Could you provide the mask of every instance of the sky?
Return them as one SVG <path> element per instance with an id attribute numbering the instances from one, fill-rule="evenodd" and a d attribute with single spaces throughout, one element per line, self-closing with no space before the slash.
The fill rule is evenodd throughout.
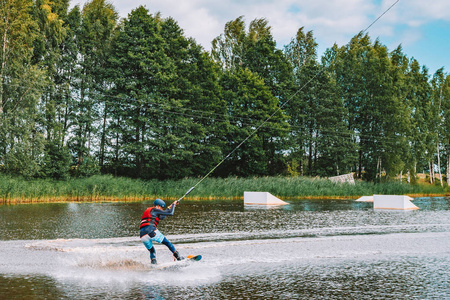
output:
<path id="1" fill-rule="evenodd" d="M 172 17 L 184 31 L 184 36 L 193 38 L 208 51 L 211 49 L 211 41 L 222 33 L 226 23 L 243 15 L 247 27 L 256 17 L 266 19 L 279 49 L 290 42 L 300 27 L 304 27 L 304 32 L 312 31 L 318 45 L 319 58 L 326 49 L 331 47 L 336 43 L 339 47 L 347 44 L 353 36 L 365 29 L 391 6 L 396 4 L 370 27 L 368 32 L 373 42 L 377 39 L 391 51 L 402 45 L 403 52 L 409 58 L 413 57 L 428 68 L 431 75 L 439 68 L 444 67 L 444 71 L 450 74 L 450 0 L 435 0 L 431 1 L 421 0 L 133 0 L 106 0 L 115 7 L 121 18 L 125 18 L 134 9 L 142 5 L 152 14 L 160 13 L 163 18 Z M 71 0 L 70 5 L 83 7 L 87 0 Z"/>

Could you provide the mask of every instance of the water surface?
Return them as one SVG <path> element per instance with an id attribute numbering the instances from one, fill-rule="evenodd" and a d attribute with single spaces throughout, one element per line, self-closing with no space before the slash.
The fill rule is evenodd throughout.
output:
<path id="1" fill-rule="evenodd" d="M 244 206 L 242 201 L 182 201 L 174 216 L 161 222 L 159 228 L 175 245 L 182 254 L 203 254 L 203 261 L 174 267 L 169 251 L 163 246 L 156 245 L 159 266 L 171 266 L 162 270 L 151 268 L 147 251 L 139 241 L 137 229 L 143 210 L 152 203 L 67 203 L 0 206 L 0 295 L 6 299 L 103 299 L 110 298 L 133 299 L 445 299 L 450 297 L 450 200 L 446 198 L 420 198 L 413 201 L 421 210 L 411 211 L 374 211 L 372 204 L 343 200 L 296 200 L 286 206 L 266 208 Z"/>

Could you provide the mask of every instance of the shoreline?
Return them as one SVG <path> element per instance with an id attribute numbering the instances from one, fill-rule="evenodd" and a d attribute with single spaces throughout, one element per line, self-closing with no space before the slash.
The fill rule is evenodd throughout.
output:
<path id="1" fill-rule="evenodd" d="M 35 179 L 29 180 L 19 177 L 0 175 L 0 204 L 43 203 L 78 202 L 125 202 L 148 201 L 158 198 L 173 201 L 180 199 L 186 192 L 198 184 L 199 178 L 188 178 L 177 180 L 145 180 L 120 177 L 115 177 L 108 175 L 96 175 L 84 178 L 76 178 L 64 181 L 45 179 Z M 321 199 L 346 200 L 357 199 L 362 196 L 368 196 L 376 194 L 393 195 L 407 195 L 411 197 L 441 197 L 450 196 L 450 188 L 422 183 L 414 185 L 397 182 L 378 183 L 359 181 L 354 184 L 333 182 L 325 178 L 297 177 L 261 177 L 241 178 L 237 177 L 219 178 L 208 178 L 204 180 L 201 186 L 196 187 L 195 191 L 183 198 L 198 201 L 225 200 L 242 200 L 245 191 L 261 191 L 268 192 L 280 199 L 295 201 L 303 199 Z"/>
<path id="2" fill-rule="evenodd" d="M 161 198 L 167 201 L 174 201 L 179 199 L 181 197 L 171 196 L 127 196 L 123 197 L 107 196 L 100 196 L 66 196 L 50 197 L 28 198 L 22 198 L 20 197 L 8 199 L 3 199 L 0 201 L 0 205 L 32 204 L 57 203 L 100 203 L 123 202 L 135 202 L 152 201 L 157 198 Z M 362 196 L 366 196 L 368 195 L 348 196 L 319 196 L 315 195 L 303 196 L 288 196 L 284 197 L 273 195 L 283 200 L 291 201 L 314 200 L 355 200 Z M 242 201 L 244 197 L 242 196 L 192 196 L 190 197 L 184 197 L 183 200 L 198 201 L 212 201 L 217 200 Z M 437 197 L 450 197 L 450 193 L 436 194 L 405 194 L 405 196 L 409 196 L 413 198 L 428 197 L 434 198 Z"/>

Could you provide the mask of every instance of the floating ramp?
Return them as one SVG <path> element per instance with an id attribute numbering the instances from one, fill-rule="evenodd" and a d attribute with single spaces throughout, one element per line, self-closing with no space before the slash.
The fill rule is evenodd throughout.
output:
<path id="1" fill-rule="evenodd" d="M 398 195 L 373 195 L 374 210 L 375 209 L 400 210 L 416 210 L 420 208 L 418 207 L 411 202 L 412 198 L 408 196 Z"/>
<path id="2" fill-rule="evenodd" d="M 338 183 L 344 183 L 355 184 L 355 182 L 354 178 L 353 173 L 349 173 L 347 174 L 336 176 L 327 178 L 333 182 Z"/>
<path id="3" fill-rule="evenodd" d="M 361 202 L 373 202 L 373 196 L 363 196 L 361 197 L 354 201 Z"/>
<path id="4" fill-rule="evenodd" d="M 267 192 L 244 192 L 244 205 L 287 205 L 288 203 L 278 198 Z"/>

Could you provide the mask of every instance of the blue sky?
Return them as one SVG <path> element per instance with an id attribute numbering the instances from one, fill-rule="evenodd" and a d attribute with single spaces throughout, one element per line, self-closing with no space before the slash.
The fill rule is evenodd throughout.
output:
<path id="1" fill-rule="evenodd" d="M 273 34 L 279 48 L 289 43 L 301 26 L 306 31 L 312 30 L 318 44 L 318 52 L 320 56 L 325 49 L 336 43 L 340 46 L 345 45 L 351 38 L 370 24 L 397 0 L 224 0 L 220 1 L 216 0 L 106 0 L 114 5 L 121 17 L 125 17 L 135 8 L 143 4 L 151 13 L 161 12 L 162 17 L 172 17 L 177 21 L 187 37 L 192 37 L 208 51 L 211 46 L 211 41 L 223 32 L 225 23 L 243 15 L 247 25 L 255 18 L 267 18 Z M 441 67 L 445 67 L 445 72 L 450 73 L 450 0 L 401 0 L 368 30 L 373 42 L 377 38 L 391 51 L 401 44 L 407 57 L 417 59 L 421 65 L 425 65 L 431 74 Z M 83 6 L 86 0 L 71 0 L 71 6 L 78 5 Z"/>

